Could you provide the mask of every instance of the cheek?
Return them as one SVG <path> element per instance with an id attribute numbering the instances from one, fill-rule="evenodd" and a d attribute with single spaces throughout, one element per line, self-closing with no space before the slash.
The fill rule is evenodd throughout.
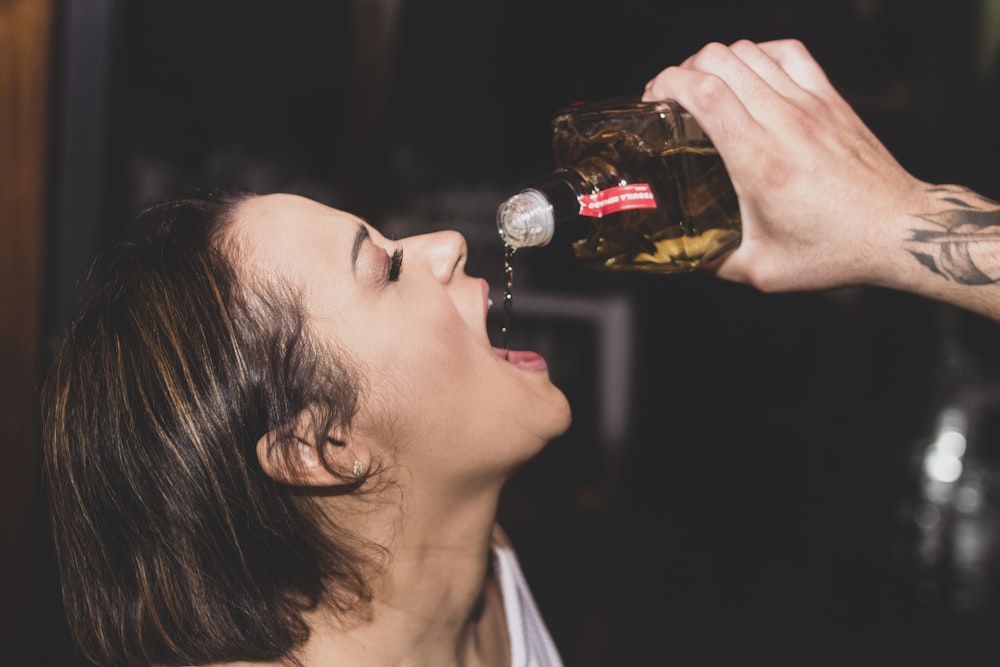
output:
<path id="1" fill-rule="evenodd" d="M 418 386 L 423 381 L 430 381 L 449 376 L 461 367 L 470 363 L 470 358 L 483 345 L 450 301 L 423 308 L 401 308 L 391 320 L 380 325 L 376 344 L 380 349 L 373 353 L 375 363 L 382 367 L 388 375 L 397 374 L 412 377 L 400 379 L 405 383 Z"/>
<path id="2" fill-rule="evenodd" d="M 448 336 L 442 331 L 440 336 L 421 336 L 407 344 L 389 347 L 376 354 L 370 377 L 372 395 L 385 409 L 397 414 L 399 418 L 420 421 L 434 416 L 441 417 L 452 410 L 467 411 L 466 402 L 481 393 L 480 385 L 489 381 L 490 371 L 496 367 L 483 361 L 492 361 L 468 336 Z"/>
<path id="3" fill-rule="evenodd" d="M 430 410 L 437 412 L 447 409 L 447 404 L 461 402 L 465 394 L 472 391 L 472 385 L 488 375 L 492 359 L 487 340 L 481 340 L 451 304 L 443 300 L 439 302 L 424 302 L 423 307 L 411 307 L 411 301 L 391 309 L 386 317 L 369 318 L 364 324 L 351 327 L 350 338 L 359 359 L 366 366 L 372 398 L 385 409 L 407 419 L 414 413 Z"/>
<path id="4" fill-rule="evenodd" d="M 426 442 L 444 442 L 463 431 L 463 422 L 472 411 L 468 402 L 473 393 L 466 378 L 459 376 L 461 368 L 449 367 L 429 356 L 397 355 L 390 362 L 371 374 L 369 388 L 359 416 L 367 431 L 374 434 L 379 441 L 394 448 L 401 446 L 412 453 L 412 449 L 403 443 Z"/>
<path id="5" fill-rule="evenodd" d="M 429 340 L 424 336 L 422 341 L 412 341 L 408 344 L 384 349 L 375 355 L 376 359 L 371 367 L 371 380 L 391 389 L 393 393 L 403 394 L 411 402 L 425 402 L 438 397 L 449 396 L 483 373 L 477 358 L 481 356 L 481 350 L 473 349 L 466 340 L 459 338 L 449 338 L 442 335 Z"/>

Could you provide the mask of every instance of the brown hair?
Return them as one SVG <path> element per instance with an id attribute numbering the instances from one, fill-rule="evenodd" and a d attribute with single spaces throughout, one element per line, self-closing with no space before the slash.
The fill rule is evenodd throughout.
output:
<path id="1" fill-rule="evenodd" d="M 286 285 L 247 285 L 237 270 L 241 250 L 224 234 L 247 193 L 221 192 L 173 199 L 144 211 L 127 237 L 97 260 L 88 276 L 84 301 L 53 361 L 42 390 L 44 464 L 65 609 L 76 646 L 86 658 L 103 665 L 184 664 L 239 660 L 273 660 L 292 655 L 309 634 L 301 613 L 323 601 L 342 611 L 372 596 L 363 577 L 367 545 L 310 506 L 308 498 L 264 475 L 256 459 L 256 442 L 267 433 L 276 433 L 278 446 L 292 443 L 289 424 L 308 409 L 320 433 L 335 425 L 347 428 L 358 407 L 361 376 L 345 356 L 318 345 L 311 337 L 296 289 Z"/>

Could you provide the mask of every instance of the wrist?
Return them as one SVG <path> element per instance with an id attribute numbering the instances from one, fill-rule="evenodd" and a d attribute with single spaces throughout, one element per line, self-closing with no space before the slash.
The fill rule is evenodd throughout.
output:
<path id="1" fill-rule="evenodd" d="M 887 271 L 884 276 L 887 286 L 913 292 L 985 313 L 1000 312 L 1000 204 L 961 186 L 923 184 L 922 194 L 895 226 L 899 236 L 898 251 L 892 254 L 899 261 L 887 263 Z"/>

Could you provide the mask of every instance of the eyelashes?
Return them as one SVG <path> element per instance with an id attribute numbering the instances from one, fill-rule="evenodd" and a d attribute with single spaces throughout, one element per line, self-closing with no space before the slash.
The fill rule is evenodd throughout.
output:
<path id="1" fill-rule="evenodd" d="M 391 255 L 388 273 L 388 281 L 393 282 L 398 280 L 401 272 L 403 257 L 403 250 L 401 246 L 398 246 Z"/>

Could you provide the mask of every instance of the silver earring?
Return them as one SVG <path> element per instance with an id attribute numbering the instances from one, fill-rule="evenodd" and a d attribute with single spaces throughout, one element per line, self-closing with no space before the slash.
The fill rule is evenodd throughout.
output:
<path id="1" fill-rule="evenodd" d="M 362 476 L 365 472 L 366 468 L 365 464 L 359 460 L 354 460 L 352 470 L 354 476 L 358 477 Z"/>

